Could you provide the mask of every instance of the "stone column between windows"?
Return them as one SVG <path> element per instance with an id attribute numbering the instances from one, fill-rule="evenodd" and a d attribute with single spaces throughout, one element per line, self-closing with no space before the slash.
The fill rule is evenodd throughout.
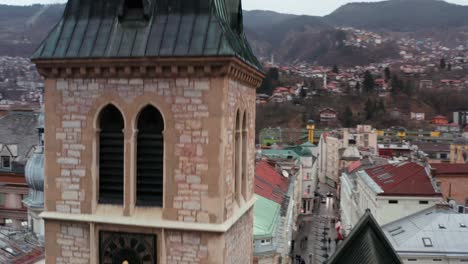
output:
<path id="1" fill-rule="evenodd" d="M 124 182 L 123 180 L 124 185 L 123 214 L 125 216 L 130 216 L 131 212 L 132 202 L 132 197 L 134 194 L 132 189 L 133 181 L 133 177 L 135 174 L 133 170 L 135 166 L 134 163 L 134 159 L 133 152 L 135 144 L 133 144 L 134 134 L 131 127 L 127 125 L 123 130 L 124 138 Z"/>

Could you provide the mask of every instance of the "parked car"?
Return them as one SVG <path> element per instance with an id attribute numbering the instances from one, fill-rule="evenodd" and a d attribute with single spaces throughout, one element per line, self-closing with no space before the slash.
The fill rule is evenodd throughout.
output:
<path id="1" fill-rule="evenodd" d="M 327 192 L 326 196 L 329 197 L 333 197 L 333 193 L 331 192 Z"/>
<path id="2" fill-rule="evenodd" d="M 321 203 L 326 203 L 326 198 L 324 197 L 322 198 L 321 199 Z"/>

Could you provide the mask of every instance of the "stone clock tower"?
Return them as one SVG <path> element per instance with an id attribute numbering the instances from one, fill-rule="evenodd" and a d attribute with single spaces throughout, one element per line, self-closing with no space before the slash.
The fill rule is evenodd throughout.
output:
<path id="1" fill-rule="evenodd" d="M 128 263 L 132 264 L 177 263 L 252 263 L 255 91 L 263 77 L 260 67 L 247 42 L 243 31 L 241 0 L 69 0 L 61 20 L 31 58 L 45 79 L 45 207 L 42 215 L 45 220 L 46 263 Z"/>

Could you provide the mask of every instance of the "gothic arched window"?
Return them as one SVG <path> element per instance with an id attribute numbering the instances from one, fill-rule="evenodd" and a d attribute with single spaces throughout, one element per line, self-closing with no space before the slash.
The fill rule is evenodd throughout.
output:
<path id="1" fill-rule="evenodd" d="M 163 206 L 163 188 L 164 142 L 163 136 L 164 126 L 164 121 L 160 112 L 154 106 L 147 106 L 140 112 L 137 123 L 138 130 L 137 141 L 137 184 L 136 199 L 137 205 L 150 206 Z"/>
<path id="2" fill-rule="evenodd" d="M 241 169 L 241 150 L 242 148 L 241 143 L 242 145 L 241 138 L 241 118 L 240 113 L 241 112 L 237 111 L 235 123 L 234 138 L 234 144 L 233 149 L 234 147 L 233 156 L 233 168 L 234 176 L 233 174 L 234 186 L 234 196 L 236 200 L 239 204 L 240 201 L 241 187 L 241 175 L 240 177 Z"/>
<path id="3" fill-rule="evenodd" d="M 123 133 L 124 125 L 124 120 L 119 110 L 114 105 L 107 105 L 101 112 L 99 116 L 99 184 L 99 203 L 116 204 L 123 204 L 124 175 L 124 137 Z"/>
<path id="4" fill-rule="evenodd" d="M 247 114 L 248 113 L 244 112 L 242 124 L 242 132 L 241 130 L 242 136 L 242 147 L 241 145 L 242 151 L 242 158 L 241 163 L 242 161 L 241 174 L 241 184 L 242 182 L 241 191 L 242 195 L 245 200 L 247 200 L 247 148 Z"/>

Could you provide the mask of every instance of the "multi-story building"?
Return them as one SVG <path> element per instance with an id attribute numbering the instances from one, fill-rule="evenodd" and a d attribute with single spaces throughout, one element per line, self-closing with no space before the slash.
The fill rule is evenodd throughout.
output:
<path id="1" fill-rule="evenodd" d="M 318 163 L 319 177 L 320 181 L 328 184 L 333 187 L 337 187 L 339 184 L 339 179 L 341 171 L 348 163 L 344 162 L 343 155 L 348 148 L 352 145 L 352 149 L 348 150 L 347 154 L 352 154 L 353 157 L 346 157 L 345 159 L 352 158 L 348 161 L 353 161 L 359 154 L 360 150 L 370 153 L 377 153 L 377 135 L 372 127 L 367 125 L 359 125 L 355 128 L 347 128 L 327 133 L 323 133 L 319 142 L 318 151 L 319 149 Z M 358 152 L 358 155 L 351 153 L 349 151 Z"/>
<path id="2" fill-rule="evenodd" d="M 468 262 L 468 250 L 466 246 L 468 242 L 468 228 L 466 227 L 468 220 L 468 214 L 460 214 L 445 206 L 435 206 L 410 215 L 382 227 L 387 238 L 390 242 L 405 264 L 416 264 L 439 263 L 449 264 L 454 263 L 464 263 Z"/>
<path id="3" fill-rule="evenodd" d="M 468 137 L 462 137 L 454 140 L 450 146 L 450 163 L 459 163 L 463 164 L 468 163 Z"/>
<path id="4" fill-rule="evenodd" d="M 404 163 L 382 165 L 358 171 L 355 177 L 343 174 L 342 179 L 343 182 L 341 198 L 343 202 L 340 207 L 347 219 L 346 222 L 347 228 L 352 229 L 358 219 L 365 213 L 366 209 L 370 209 L 379 224 L 383 225 L 430 207 L 438 203 L 442 202 L 442 195 L 436 190 L 435 181 L 433 181 L 424 167 L 412 162 L 402 162 Z"/>
<path id="5" fill-rule="evenodd" d="M 263 76 L 260 67 L 247 42 L 243 30 L 241 1 L 214 1 L 208 0 L 186 1 L 95 1 L 69 0 L 61 20 L 34 54 L 33 59 L 39 71 L 45 78 L 45 202 L 44 206 L 46 263 L 253 263 L 253 204 L 255 116 L 255 94 Z"/>
<path id="6" fill-rule="evenodd" d="M 289 255 L 291 251 L 291 243 L 293 233 L 296 229 L 296 222 L 298 214 L 295 196 L 297 186 L 295 184 L 300 176 L 299 171 L 286 170 L 276 162 L 270 160 L 269 162 L 274 163 L 276 168 L 264 161 L 259 161 L 256 166 L 255 187 L 255 193 L 257 200 L 254 206 L 254 263 L 291 263 L 291 259 Z"/>
<path id="7" fill-rule="evenodd" d="M 25 177 L 25 166 L 28 159 L 34 152 L 38 137 L 35 131 L 37 124 L 38 114 L 33 112 L 13 111 L 8 113 L 0 119 L 0 214 L 0 223 L 14 227 L 19 228 L 27 225 L 27 208 L 23 205 L 22 200 L 28 195 L 28 188 Z"/>
<path id="8" fill-rule="evenodd" d="M 448 202 L 452 200 L 458 205 L 461 205 L 468 208 L 468 164 L 430 164 L 431 172 L 432 177 L 434 177 L 441 192 L 444 198 L 444 200 Z"/>

